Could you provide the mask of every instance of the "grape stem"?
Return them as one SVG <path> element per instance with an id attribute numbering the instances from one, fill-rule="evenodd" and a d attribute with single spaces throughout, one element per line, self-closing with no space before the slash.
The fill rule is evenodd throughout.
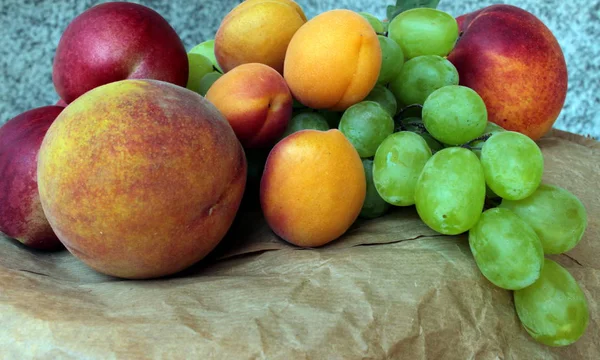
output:
<path id="1" fill-rule="evenodd" d="M 482 147 L 479 146 L 475 146 L 469 145 L 469 143 L 465 144 L 459 146 L 462 148 L 465 148 L 472 151 L 477 150 L 482 150 Z"/>
<path id="2" fill-rule="evenodd" d="M 488 140 L 493 134 L 491 133 L 486 133 L 468 142 L 460 146 L 461 147 L 471 150 L 481 150 L 483 146 L 474 146 L 470 144 L 472 144 L 479 141 L 484 142 Z"/>
<path id="3" fill-rule="evenodd" d="M 470 143 L 472 143 L 476 141 L 486 141 L 494 134 L 490 133 L 488 133 L 481 135 L 481 136 L 474 139 L 469 142 Z"/>
<path id="4" fill-rule="evenodd" d="M 419 104 L 412 104 L 407 106 L 406 106 L 399 111 L 395 117 L 395 118 L 402 119 L 402 114 L 406 111 L 412 108 L 414 108 L 416 107 L 421 109 L 422 111 L 423 105 Z"/>

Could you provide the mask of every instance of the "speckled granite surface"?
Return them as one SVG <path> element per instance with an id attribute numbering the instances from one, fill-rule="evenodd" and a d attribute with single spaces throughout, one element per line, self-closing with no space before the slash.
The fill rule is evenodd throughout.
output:
<path id="1" fill-rule="evenodd" d="M 46 0 L 0 0 L 0 124 L 22 112 L 32 108 L 55 103 L 57 99 L 51 79 L 51 68 L 55 49 L 63 30 L 72 18 L 91 6 L 106 1 Z M 564 108 L 555 124 L 557 128 L 581 134 L 589 134 L 600 140 L 600 0 L 547 0 L 498 1 L 486 0 L 442 0 L 439 8 L 455 16 L 495 3 L 508 3 L 526 9 L 540 18 L 556 36 L 565 54 L 569 72 L 569 88 Z M 223 16 L 240 1 L 226 0 L 144 0 L 139 2 L 156 10 L 164 16 L 178 32 L 188 49 L 200 42 L 213 37 Z M 335 8 L 344 8 L 369 12 L 384 18 L 386 6 L 394 0 L 367 1 L 349 0 L 297 0 L 309 18 L 323 11 Z"/>

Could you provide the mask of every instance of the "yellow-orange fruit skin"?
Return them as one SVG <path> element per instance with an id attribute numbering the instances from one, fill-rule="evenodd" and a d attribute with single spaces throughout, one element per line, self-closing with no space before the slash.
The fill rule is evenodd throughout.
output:
<path id="1" fill-rule="evenodd" d="M 294 97 L 303 104 L 311 108 L 341 111 L 364 99 L 375 86 L 380 72 L 382 55 L 377 35 L 367 20 L 355 12 L 342 9 L 337 9 L 322 13 L 311 19 L 295 33 L 287 49 L 284 66 L 284 77 Z"/>
<path id="2" fill-rule="evenodd" d="M 211 86 L 206 95 L 206 99 L 212 102 L 227 119 L 243 146 L 247 148 L 265 148 L 273 145 L 281 136 L 286 128 L 292 113 L 292 97 L 288 87 L 282 76 L 272 68 L 266 65 L 258 63 L 250 63 L 240 65 L 222 76 Z"/>
<path id="3" fill-rule="evenodd" d="M 537 141 L 548 133 L 558 118 L 565 102 L 568 88 L 568 70 L 561 47 L 551 30 L 537 17 L 523 9 L 505 4 L 496 4 L 458 17 L 459 29 L 463 34 L 448 58 L 454 65 L 459 73 L 460 83 L 473 89 L 481 96 L 487 106 L 488 120 L 497 124 L 508 130 L 520 132 Z"/>
<path id="4" fill-rule="evenodd" d="M 154 80 L 124 80 L 96 88 L 78 98 L 62 112 L 49 129 L 41 145 L 37 169 L 38 187 L 43 210 L 56 234 L 70 252 L 91 267 L 104 274 L 131 279 L 153 278 L 173 274 L 186 268 L 203 258 L 218 244 L 232 224 L 244 191 L 247 167 L 243 149 L 228 123 L 212 104 L 194 92 L 178 86 Z"/>
<path id="5" fill-rule="evenodd" d="M 307 20 L 302 8 L 295 2 L 290 0 L 246 0 L 230 11 L 223 19 L 215 36 L 215 57 L 225 73 L 242 64 L 258 62 L 270 66 L 282 74 L 285 55 L 289 43 L 293 35 Z"/>
<path id="6" fill-rule="evenodd" d="M 360 157 L 355 149 L 339 130 L 333 129 L 328 131 L 302 130 L 288 136 L 275 145 L 269 154 L 261 180 L 260 191 L 260 202 L 266 220 L 271 229 L 279 236 L 290 243 L 304 247 L 316 247 L 324 245 L 338 238 L 345 233 L 358 217 L 366 196 L 366 180 Z"/>

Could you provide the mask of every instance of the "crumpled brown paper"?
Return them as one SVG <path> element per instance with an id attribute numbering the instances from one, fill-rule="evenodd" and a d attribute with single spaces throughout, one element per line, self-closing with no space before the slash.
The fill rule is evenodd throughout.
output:
<path id="1" fill-rule="evenodd" d="M 208 259 L 177 275 L 162 280 L 131 281 L 112 278 L 94 272 L 67 252 L 45 253 L 32 251 L 9 239 L 0 239 L 0 359 L 425 359 L 600 359 L 600 142 L 555 130 L 539 142 L 545 156 L 545 181 L 567 188 L 582 200 L 588 211 L 589 225 L 580 244 L 568 254 L 552 257 L 568 269 L 578 281 L 589 301 L 590 321 L 586 334 L 573 345 L 562 348 L 551 348 L 535 342 L 521 326 L 515 312 L 511 292 L 496 288 L 480 274 L 474 262 L 465 236 L 442 236 L 429 229 L 420 221 L 413 208 L 398 208 L 385 217 L 374 220 L 360 220 L 339 240 L 319 249 L 298 249 L 279 240 L 262 221 L 259 213 L 242 213 L 227 237 Z"/>

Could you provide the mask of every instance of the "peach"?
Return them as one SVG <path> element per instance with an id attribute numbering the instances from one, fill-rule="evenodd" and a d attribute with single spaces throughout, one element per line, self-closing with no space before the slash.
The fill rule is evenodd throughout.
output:
<path id="1" fill-rule="evenodd" d="M 507 5 L 493 5 L 462 16 L 457 19 L 462 36 L 448 57 L 458 71 L 460 83 L 473 89 L 480 95 L 486 104 L 488 115 L 488 120 L 499 125 L 508 130 L 520 132 L 535 140 L 539 139 L 551 129 L 562 108 L 566 97 L 568 77 L 566 64 L 561 48 L 551 31 L 534 15 L 518 7 Z"/>
<path id="2" fill-rule="evenodd" d="M 206 94 L 206 98 L 217 107 L 229 122 L 243 146 L 247 148 L 262 148 L 272 146 L 283 134 L 291 117 L 293 100 L 289 89 L 282 76 L 272 68 L 266 65 L 258 63 L 250 63 L 241 65 L 226 73 L 215 81 Z"/>
<path id="3" fill-rule="evenodd" d="M 260 203 L 266 220 L 271 229 L 279 236 L 290 243 L 304 247 L 316 247 L 324 245 L 338 238 L 345 233 L 358 217 L 366 197 L 366 179 L 361 159 L 353 146 L 339 130 L 335 129 L 324 131 L 308 129 L 291 134 L 276 144 L 268 155 L 260 185 Z"/>
<path id="4" fill-rule="evenodd" d="M 84 94 L 65 108 L 49 129 L 41 145 L 38 162 L 38 187 L 43 210 L 54 231 L 69 251 L 89 266 L 104 274 L 131 279 L 153 278 L 175 273 L 199 261 L 219 243 L 231 225 L 239 206 L 245 187 L 247 166 L 243 149 L 227 121 L 212 104 L 193 91 L 165 82 L 154 80 L 123 80 L 98 87 Z"/>
<path id="5" fill-rule="evenodd" d="M 226 72 L 242 64 L 256 62 L 265 64 L 282 73 L 286 50 L 293 35 L 307 20 L 302 8 L 295 2 L 290 0 L 246 0 L 230 11 L 222 20 L 215 37 L 214 52 L 219 65 Z"/>
<path id="6" fill-rule="evenodd" d="M 44 250 L 52 250 L 62 248 L 61 243 L 54 233 L 44 214 L 40 201 L 36 177 L 38 153 L 43 139 L 49 127 L 64 108 L 60 106 L 43 106 L 23 112 L 5 123 L 0 129 L 0 192 L 0 232 L 32 248 Z"/>
<path id="7" fill-rule="evenodd" d="M 377 35 L 368 21 L 357 13 L 349 10 L 337 9 L 322 13 L 311 19 L 295 33 L 287 49 L 284 66 L 284 77 L 295 99 L 310 108 L 342 111 L 365 98 L 376 84 L 381 68 L 382 53 Z"/>

